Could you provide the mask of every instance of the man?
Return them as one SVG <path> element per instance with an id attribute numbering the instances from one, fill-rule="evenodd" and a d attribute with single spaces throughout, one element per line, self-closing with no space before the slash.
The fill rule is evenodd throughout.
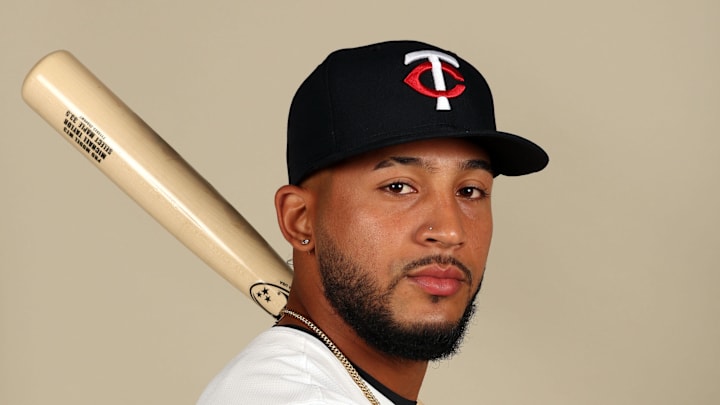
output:
<path id="1" fill-rule="evenodd" d="M 492 233 L 490 197 L 494 178 L 499 175 L 521 175 L 542 170 L 549 160 L 543 149 L 526 139 L 496 131 L 491 93 L 482 75 L 465 61 L 451 53 L 428 44 L 398 40 L 334 52 L 304 81 L 293 99 L 289 115 L 287 152 L 289 184 L 280 188 L 274 198 L 281 232 L 293 247 L 294 280 L 284 315 L 277 325 L 259 336 L 214 379 L 201 398 L 200 404 L 345 404 L 350 403 L 415 404 L 429 361 L 445 358 L 455 353 L 474 308 L 474 299 L 481 286 Z"/>

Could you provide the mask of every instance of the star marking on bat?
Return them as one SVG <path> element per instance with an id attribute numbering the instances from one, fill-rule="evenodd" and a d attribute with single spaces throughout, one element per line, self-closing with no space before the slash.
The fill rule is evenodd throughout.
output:
<path id="1" fill-rule="evenodd" d="M 278 319 L 280 310 L 286 305 L 289 292 L 289 287 L 283 287 L 275 284 L 263 282 L 258 282 L 250 287 L 249 296 L 258 304 L 269 313 Z"/>
<path id="2" fill-rule="evenodd" d="M 263 288 L 262 290 L 256 293 L 256 296 L 260 299 L 262 299 L 266 301 L 267 302 L 271 302 L 271 298 L 269 289 L 267 288 Z"/>

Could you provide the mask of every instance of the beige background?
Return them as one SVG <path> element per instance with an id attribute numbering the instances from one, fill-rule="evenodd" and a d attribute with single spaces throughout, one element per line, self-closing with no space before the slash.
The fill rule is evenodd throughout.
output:
<path id="1" fill-rule="evenodd" d="M 3 0 L 0 21 L 0 107 L 4 118 L 0 149 L 2 224 L 0 235 L 0 404 L 192 404 L 210 378 L 249 340 L 272 321 L 168 235 L 23 104 L 18 92 L 25 73 L 41 56 L 60 47 L 71 50 L 198 169 L 247 217 L 285 258 L 291 253 L 276 227 L 271 201 L 275 189 L 284 182 L 284 132 L 286 113 L 294 88 L 333 49 L 390 39 L 420 39 L 454 50 L 485 73 L 495 93 L 499 127 L 533 138 L 548 150 L 552 161 L 546 172 L 518 179 L 500 178 L 494 193 L 497 229 L 479 312 L 459 357 L 431 366 L 422 395 L 429 404 L 720 404 L 720 224 L 718 187 L 720 136 L 720 3 L 712 0 L 660 1 L 509 1 L 319 2 L 163 1 Z"/>

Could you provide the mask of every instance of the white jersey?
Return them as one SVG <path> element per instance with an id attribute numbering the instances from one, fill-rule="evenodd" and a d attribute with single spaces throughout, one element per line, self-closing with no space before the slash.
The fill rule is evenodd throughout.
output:
<path id="1" fill-rule="evenodd" d="M 283 404 L 369 404 L 368 400 L 340 362 L 322 342 L 306 332 L 287 327 L 273 327 L 259 335 L 212 380 L 198 401 L 197 405 Z M 366 383 L 380 403 L 384 405 L 394 405 L 391 401 L 380 393 L 371 384 Z"/>

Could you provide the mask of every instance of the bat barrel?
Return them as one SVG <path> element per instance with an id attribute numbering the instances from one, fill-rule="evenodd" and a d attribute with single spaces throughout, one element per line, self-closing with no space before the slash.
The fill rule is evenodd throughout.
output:
<path id="1" fill-rule="evenodd" d="M 188 248 L 232 284 L 250 297 L 270 314 L 277 317 L 286 302 L 292 279 L 292 271 L 270 246 L 238 212 L 162 138 L 70 53 L 66 51 L 55 51 L 39 61 L 28 74 L 22 86 L 22 96 L 25 102 L 82 154 Z"/>

